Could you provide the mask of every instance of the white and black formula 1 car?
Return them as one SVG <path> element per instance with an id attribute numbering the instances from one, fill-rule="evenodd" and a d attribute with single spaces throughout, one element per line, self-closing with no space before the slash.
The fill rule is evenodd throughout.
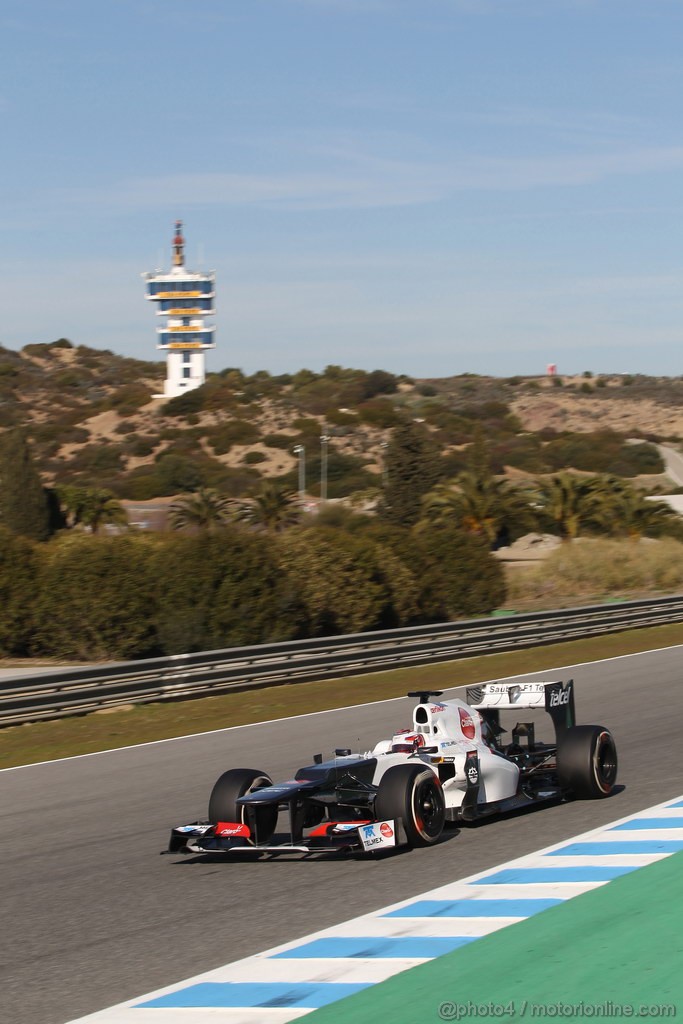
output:
<path id="1" fill-rule="evenodd" d="M 228 769 L 216 782 L 209 800 L 208 821 L 173 828 L 168 851 L 201 854 L 307 854 L 346 850 L 374 851 L 395 845 L 426 846 L 438 841 L 447 822 L 471 822 L 483 817 L 564 799 L 608 797 L 614 786 L 617 773 L 617 751 L 610 731 L 600 725 L 575 725 L 573 681 L 489 683 L 467 688 L 467 703 L 460 699 L 438 700 L 442 693 L 426 691 L 407 694 L 419 700 L 413 711 L 412 725 L 364 753 L 354 754 L 348 749 L 338 749 L 329 761 L 319 754 L 290 781 L 274 784 L 266 772 L 247 768 Z M 501 712 L 514 717 L 520 711 L 547 711 L 555 733 L 550 744 L 536 740 L 534 721 L 518 721 L 508 733 L 501 723 Z M 284 812 L 286 831 L 276 834 L 280 812 Z"/>

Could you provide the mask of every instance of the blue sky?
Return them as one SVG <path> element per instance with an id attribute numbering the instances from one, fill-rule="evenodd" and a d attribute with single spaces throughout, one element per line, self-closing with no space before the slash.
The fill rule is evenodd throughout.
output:
<path id="1" fill-rule="evenodd" d="M 57 338 L 155 360 L 155 319 L 145 299 L 141 272 L 169 264 L 174 219 L 184 220 L 189 266 L 217 270 L 217 349 L 208 366 L 285 372 L 332 363 L 432 377 L 468 372 L 502 375 L 542 372 L 549 361 L 563 372 L 636 372 L 677 375 L 683 372 L 683 5 L 682 0 L 241 0 L 112 0 L 99 6 L 79 0 L 7 0 L 0 15 L 1 233 L 2 345 L 12 348 Z"/>

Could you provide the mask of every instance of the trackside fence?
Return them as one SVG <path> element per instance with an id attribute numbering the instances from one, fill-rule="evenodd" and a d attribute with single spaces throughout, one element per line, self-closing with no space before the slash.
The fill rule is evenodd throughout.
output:
<path id="1" fill-rule="evenodd" d="M 187 699 L 249 689 L 363 674 L 386 669 L 428 664 L 652 626 L 683 621 L 683 595 L 656 599 L 472 620 L 238 648 L 62 670 L 0 680 L 0 726 L 82 714 L 117 705 Z"/>

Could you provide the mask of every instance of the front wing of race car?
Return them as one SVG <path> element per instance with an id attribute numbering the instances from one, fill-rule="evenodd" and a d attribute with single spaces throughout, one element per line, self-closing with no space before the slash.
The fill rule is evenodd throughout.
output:
<path id="1" fill-rule="evenodd" d="M 302 855 L 323 854 L 354 851 L 364 853 L 372 853 L 407 844 L 407 838 L 401 819 L 385 821 L 367 821 L 325 822 L 305 831 L 295 842 L 291 836 L 276 835 L 264 844 L 255 842 L 248 825 L 235 822 L 220 822 L 214 825 L 202 822 L 174 827 L 171 832 L 168 849 L 164 853 L 203 854 L 269 855 L 296 854 Z"/>

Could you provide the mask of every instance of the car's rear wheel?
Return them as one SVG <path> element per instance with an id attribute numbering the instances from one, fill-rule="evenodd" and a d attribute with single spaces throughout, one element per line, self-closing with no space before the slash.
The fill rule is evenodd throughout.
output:
<path id="1" fill-rule="evenodd" d="M 225 821 L 244 824 L 249 827 L 251 834 L 251 841 L 259 844 L 266 843 L 272 836 L 276 827 L 278 815 L 278 805 L 269 804 L 246 806 L 237 804 L 237 799 L 261 788 L 272 785 L 272 780 L 265 772 L 251 769 L 232 769 L 223 773 L 214 785 L 209 801 L 208 817 L 211 824 Z"/>
<path id="2" fill-rule="evenodd" d="M 615 742 L 609 730 L 601 726 L 591 725 L 582 725 L 570 728 L 560 739 L 557 752 L 557 767 L 560 786 L 571 795 L 584 799 L 604 798 L 610 795 L 616 782 L 618 761 Z"/>
<path id="3" fill-rule="evenodd" d="M 375 815 L 378 820 L 402 819 L 409 846 L 426 846 L 435 843 L 442 834 L 445 821 L 445 801 L 442 786 L 437 776 L 427 767 L 417 764 L 406 764 L 392 766 L 381 778 L 375 804 Z"/>

